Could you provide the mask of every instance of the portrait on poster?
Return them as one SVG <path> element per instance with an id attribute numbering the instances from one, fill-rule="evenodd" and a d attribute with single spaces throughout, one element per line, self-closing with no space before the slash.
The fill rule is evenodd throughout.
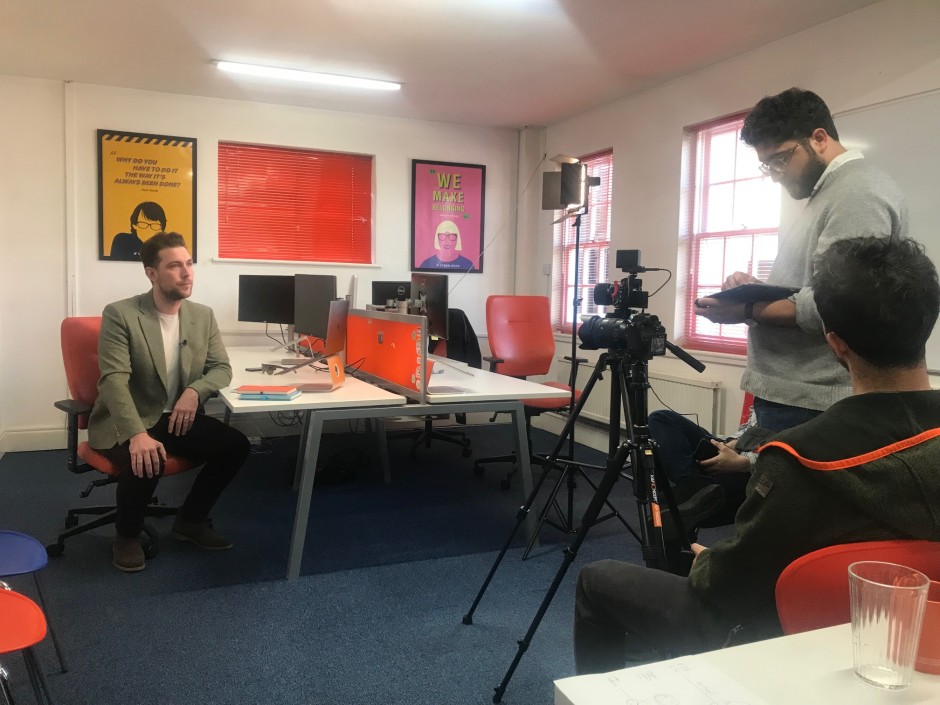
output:
<path id="1" fill-rule="evenodd" d="M 483 271 L 483 232 L 485 177 L 485 166 L 420 160 L 414 159 L 412 163 L 412 271 L 441 272 L 465 272 L 478 273 Z"/>
<path id="2" fill-rule="evenodd" d="M 196 139 L 189 138 L 98 129 L 97 133 L 99 197 L 99 260 L 120 261 L 139 261 L 141 245 L 154 234 L 164 231 L 181 233 L 189 251 L 196 262 L 196 193 L 195 189 Z"/>

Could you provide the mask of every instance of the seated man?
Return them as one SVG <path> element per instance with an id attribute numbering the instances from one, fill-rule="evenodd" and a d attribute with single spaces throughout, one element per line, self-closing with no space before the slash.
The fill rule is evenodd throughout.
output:
<path id="1" fill-rule="evenodd" d="M 146 507 L 154 493 L 168 453 L 204 463 L 172 527 L 173 537 L 213 550 L 231 548 L 231 542 L 213 530 L 206 520 L 210 509 L 250 453 L 250 444 L 242 433 L 202 413 L 202 406 L 210 395 L 231 382 L 231 369 L 212 310 L 205 306 L 189 302 L 193 283 L 193 263 L 181 235 L 161 232 L 143 243 L 141 259 L 152 288 L 146 293 L 110 304 L 104 309 L 98 348 L 100 374 L 99 393 L 88 421 L 89 444 L 104 453 L 121 468 L 116 495 L 117 511 L 113 565 L 124 572 L 137 572 L 145 567 L 144 552 L 137 538 L 143 528 Z"/>
<path id="2" fill-rule="evenodd" d="M 933 437 L 940 426 L 940 391 L 931 390 L 925 360 L 925 346 L 940 309 L 940 288 L 936 270 L 920 245 L 910 239 L 892 238 L 854 238 L 835 242 L 819 258 L 813 280 L 815 299 L 831 350 L 849 372 L 854 393 L 811 421 L 779 433 L 760 453 L 747 489 L 747 498 L 735 518 L 735 536 L 708 549 L 695 545 L 696 558 L 688 578 L 615 560 L 591 563 L 582 570 L 577 585 L 574 631 L 575 661 L 579 674 L 623 668 L 626 658 L 665 658 L 717 648 L 731 641 L 751 641 L 781 634 L 774 599 L 775 582 L 785 567 L 797 557 L 826 546 L 851 542 L 902 538 L 940 540 L 940 438 Z"/>
<path id="3" fill-rule="evenodd" d="M 735 515 L 745 498 L 745 489 L 757 456 L 756 450 L 772 433 L 756 426 L 756 418 L 752 407 L 748 420 L 727 438 L 719 439 L 687 417 L 671 410 L 656 410 L 649 415 L 648 422 L 650 438 L 657 443 L 657 457 L 674 488 L 677 503 L 683 506 L 683 520 L 687 531 L 701 526 L 719 526 L 732 523 Z"/>

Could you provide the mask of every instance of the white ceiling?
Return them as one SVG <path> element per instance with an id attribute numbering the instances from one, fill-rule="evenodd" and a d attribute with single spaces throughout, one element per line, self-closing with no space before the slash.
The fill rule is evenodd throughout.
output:
<path id="1" fill-rule="evenodd" d="M 0 0 L 0 74 L 46 78 L 124 87 L 476 125 L 510 127 L 549 124 L 871 4 L 875 0 Z M 392 93 L 316 87 L 222 74 L 211 62 L 213 58 L 404 82 L 401 92 Z"/>

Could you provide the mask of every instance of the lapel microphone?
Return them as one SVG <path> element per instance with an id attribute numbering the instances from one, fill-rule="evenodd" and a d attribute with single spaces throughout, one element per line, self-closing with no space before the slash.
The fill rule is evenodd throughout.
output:
<path id="1" fill-rule="evenodd" d="M 183 339 L 179 344 L 180 347 L 184 347 L 186 346 L 188 341 L 185 339 Z"/>

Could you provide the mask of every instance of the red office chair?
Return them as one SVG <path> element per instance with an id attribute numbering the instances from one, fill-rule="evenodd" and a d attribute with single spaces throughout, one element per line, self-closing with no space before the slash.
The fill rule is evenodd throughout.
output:
<path id="1" fill-rule="evenodd" d="M 775 594 L 778 615 L 784 634 L 792 634 L 850 622 L 848 566 L 856 561 L 877 560 L 900 564 L 922 572 L 932 579 L 940 579 L 940 542 L 917 540 L 888 540 L 835 545 L 814 551 L 795 560 L 786 567 L 777 580 Z"/>
<path id="2" fill-rule="evenodd" d="M 11 590 L 0 582 L 0 642 L 0 655 L 17 651 L 22 652 L 37 703 L 54 703 L 42 669 L 39 664 L 32 647 L 43 640 L 47 631 L 47 625 L 42 610 L 29 598 Z M 0 690 L 3 694 L 7 703 L 13 703 L 12 693 L 5 671 L 0 667 Z"/>
<path id="3" fill-rule="evenodd" d="M 491 356 L 483 358 L 490 363 L 490 371 L 522 379 L 531 376 L 547 374 L 556 351 L 549 299 L 541 296 L 521 296 L 498 295 L 488 297 L 486 304 L 486 320 Z M 559 389 L 559 397 L 524 401 L 526 430 L 531 461 L 541 464 L 542 458 L 532 454 L 531 419 L 546 411 L 567 411 L 571 402 L 571 387 L 557 382 L 546 382 L 545 385 Z M 511 463 L 515 465 L 500 484 L 504 489 L 508 489 L 513 475 L 518 468 L 516 454 L 477 459 L 474 464 L 474 472 L 479 475 L 483 473 L 485 463 Z M 580 398 L 581 390 L 575 390 L 575 403 Z"/>
<path id="4" fill-rule="evenodd" d="M 101 317 L 71 317 L 63 320 L 61 327 L 61 344 L 66 377 L 71 399 L 54 402 L 55 407 L 68 414 L 67 437 L 67 467 L 70 472 L 80 474 L 96 469 L 107 477 L 92 481 L 80 495 L 84 499 L 97 487 L 117 482 L 119 469 L 111 460 L 91 447 L 87 441 L 78 442 L 78 430 L 87 428 L 88 416 L 98 395 L 97 383 L 99 375 L 97 347 L 101 324 Z M 60 534 L 55 542 L 45 548 L 52 557 L 62 555 L 65 539 L 115 522 L 116 506 L 109 505 L 69 509 L 65 522 L 66 531 Z M 194 466 L 193 462 L 168 454 L 163 475 L 168 476 L 188 470 Z M 146 516 L 168 516 L 176 514 L 177 508 L 153 504 L 147 508 Z M 150 528 L 144 527 L 151 542 L 144 547 L 149 558 L 156 552 L 156 535 Z M 99 517 L 80 525 L 78 516 L 89 515 Z M 78 458 L 85 462 L 79 465 Z"/>

